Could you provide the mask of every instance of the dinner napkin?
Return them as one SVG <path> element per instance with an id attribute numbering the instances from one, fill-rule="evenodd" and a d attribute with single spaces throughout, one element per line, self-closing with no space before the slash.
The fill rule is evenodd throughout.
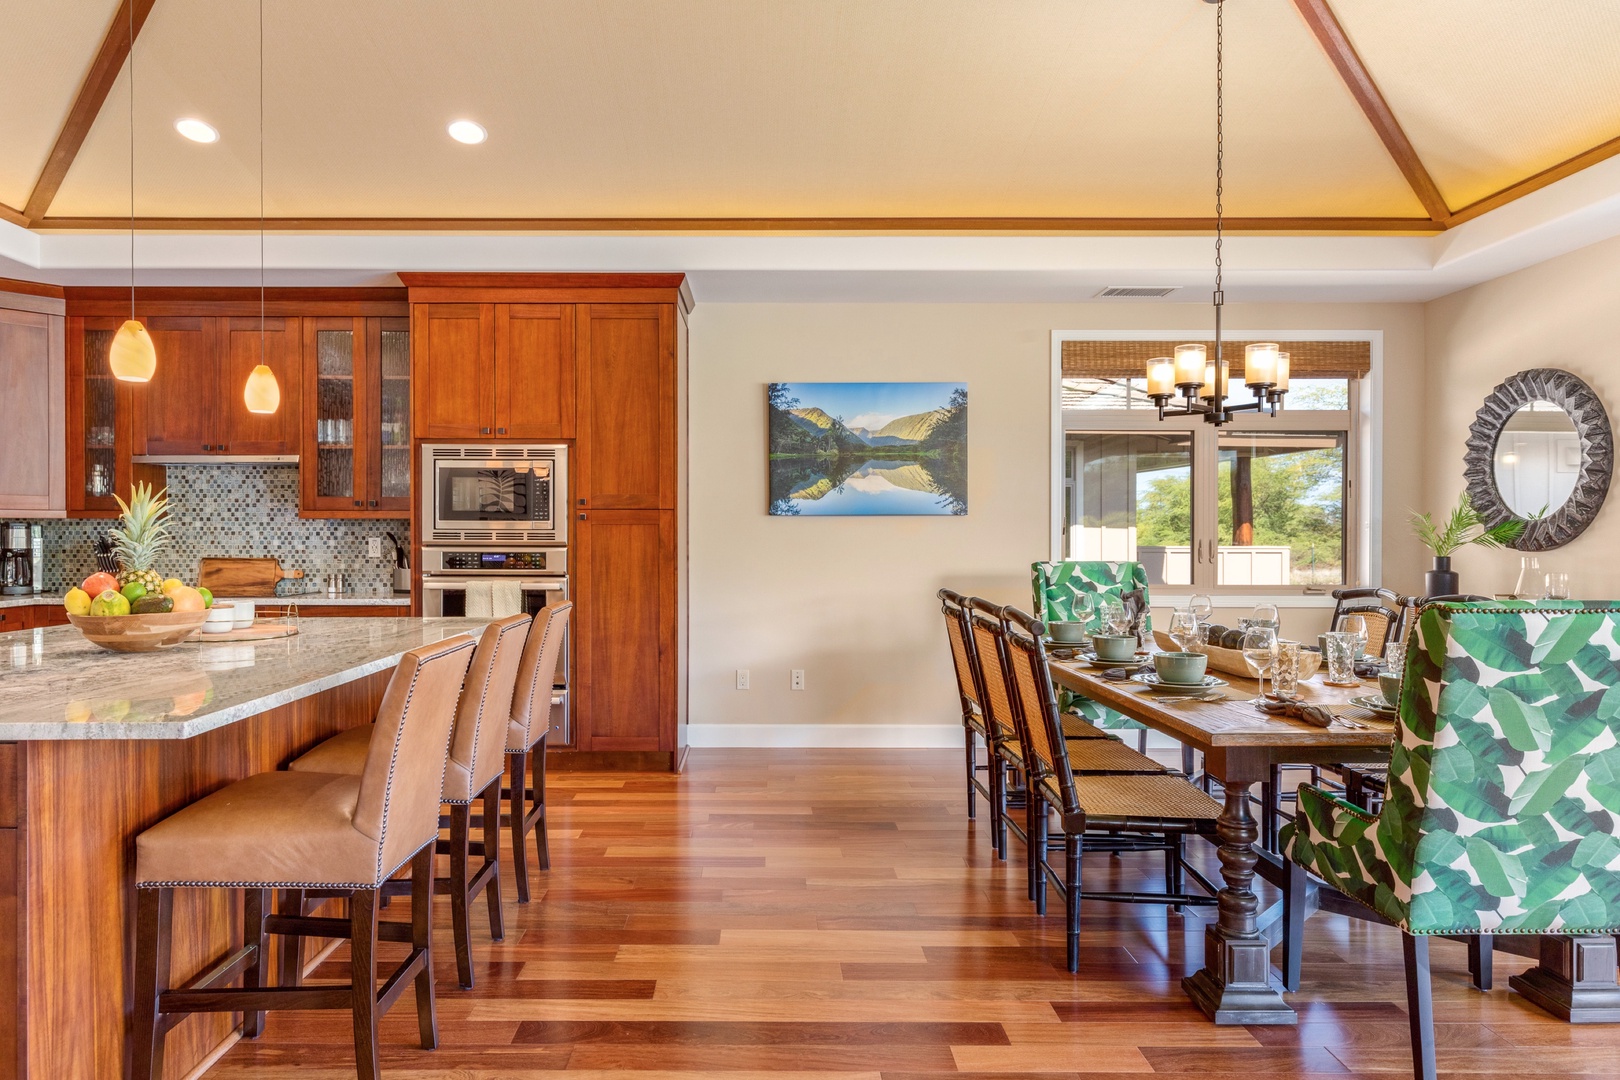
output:
<path id="1" fill-rule="evenodd" d="M 1135 675 L 1152 671 L 1151 665 L 1138 665 L 1134 666 L 1125 666 L 1106 669 L 1098 677 L 1112 681 L 1126 681 Z"/>
<path id="2" fill-rule="evenodd" d="M 1335 719 L 1333 713 L 1325 707 L 1307 704 L 1298 699 L 1275 696 L 1268 693 L 1264 698 L 1256 701 L 1257 708 L 1269 715 L 1297 719 L 1321 728 L 1331 727 Z"/>

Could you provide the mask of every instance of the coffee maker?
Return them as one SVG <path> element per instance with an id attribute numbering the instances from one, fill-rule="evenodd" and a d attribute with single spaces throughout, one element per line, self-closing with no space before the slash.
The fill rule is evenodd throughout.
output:
<path id="1" fill-rule="evenodd" d="M 24 522 L 0 523 L 0 595 L 31 595 L 34 590 L 33 562 L 30 532 L 28 524 Z"/>

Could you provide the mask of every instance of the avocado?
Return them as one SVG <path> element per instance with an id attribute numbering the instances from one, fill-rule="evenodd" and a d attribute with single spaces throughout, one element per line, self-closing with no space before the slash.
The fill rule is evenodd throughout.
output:
<path id="1" fill-rule="evenodd" d="M 131 607 L 131 614 L 148 614 L 169 613 L 173 611 L 174 605 L 173 599 L 165 595 L 145 595 L 133 603 Z"/>

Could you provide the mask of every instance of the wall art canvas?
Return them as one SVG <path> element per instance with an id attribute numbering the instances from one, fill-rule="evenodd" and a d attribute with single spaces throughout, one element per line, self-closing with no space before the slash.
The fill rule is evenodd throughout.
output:
<path id="1" fill-rule="evenodd" d="M 967 513 L 967 458 L 968 400 L 965 382 L 899 383 L 770 383 L 767 387 L 769 480 L 769 514 L 795 516 L 961 516 Z"/>

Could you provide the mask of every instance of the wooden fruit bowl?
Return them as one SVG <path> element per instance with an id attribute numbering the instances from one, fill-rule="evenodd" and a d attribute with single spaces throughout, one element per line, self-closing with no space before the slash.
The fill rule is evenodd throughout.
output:
<path id="1" fill-rule="evenodd" d="M 69 622 L 81 631 L 87 640 L 100 647 L 114 652 L 154 652 L 174 646 L 198 631 L 206 618 L 206 611 L 197 611 L 97 617 L 68 614 Z"/>

